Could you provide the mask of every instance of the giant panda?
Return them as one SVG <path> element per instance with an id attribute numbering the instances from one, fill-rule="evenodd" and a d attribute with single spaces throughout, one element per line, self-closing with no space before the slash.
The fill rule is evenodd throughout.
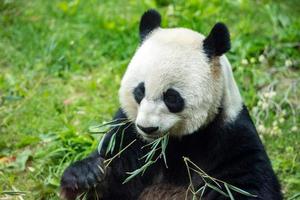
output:
<path id="1" fill-rule="evenodd" d="M 149 10 L 142 15 L 139 27 L 140 43 L 122 79 L 119 94 L 121 107 L 114 116 L 115 123 L 126 119 L 131 123 L 110 130 L 101 141 L 100 151 L 96 151 L 86 158 L 70 165 L 62 175 L 61 184 L 61 196 L 65 199 L 72 200 L 84 193 L 87 199 L 120 200 L 183 199 L 190 183 L 183 157 L 187 157 L 212 177 L 217 178 L 242 189 L 256 196 L 248 196 L 232 191 L 234 198 L 240 200 L 258 199 L 263 200 L 282 200 L 280 186 L 272 168 L 269 159 L 257 133 L 256 129 L 245 106 L 233 76 L 230 63 L 224 55 L 230 48 L 230 38 L 228 28 L 222 23 L 215 24 L 207 36 L 185 28 L 160 28 L 161 16 L 156 10 Z M 147 149 L 143 147 L 150 142 L 164 135 L 169 133 L 169 140 L 166 150 L 167 168 L 162 158 L 149 167 L 144 174 L 136 177 L 124 184 L 122 183 L 128 176 L 127 172 L 135 171 L 145 163 L 141 158 L 147 153 Z M 116 134 L 116 146 L 122 142 L 124 146 L 136 141 L 113 160 L 108 167 L 104 167 L 104 160 L 116 156 L 119 150 L 106 153 L 111 137 Z M 229 199 L 215 190 L 207 188 L 202 199 L 209 200 Z M 205 183 L 196 173 L 190 172 L 193 185 L 200 187 Z M 193 199 L 189 193 L 186 199 Z"/>

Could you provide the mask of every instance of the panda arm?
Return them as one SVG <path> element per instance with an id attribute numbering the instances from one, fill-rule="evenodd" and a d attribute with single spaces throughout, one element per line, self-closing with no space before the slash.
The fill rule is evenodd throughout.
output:
<path id="1" fill-rule="evenodd" d="M 131 181 L 125 184 L 121 183 L 129 176 L 125 173 L 128 172 L 133 171 L 141 166 L 142 164 L 139 158 L 142 157 L 141 147 L 144 146 L 142 142 L 136 138 L 136 134 L 133 125 L 127 124 L 117 128 L 111 129 L 104 137 L 100 144 L 101 146 L 98 150 L 94 151 L 91 155 L 84 159 L 71 164 L 64 172 L 61 181 L 61 196 L 66 199 L 73 200 L 82 193 L 86 192 L 89 198 L 93 199 L 92 195 L 105 199 L 115 199 L 121 197 L 124 199 L 133 199 L 137 197 L 143 189 L 144 185 L 141 177 L 136 177 Z M 105 167 L 104 160 L 111 158 L 127 146 L 128 148 L 122 152 L 121 156 L 114 158 L 107 168 Z M 110 153 L 106 153 L 110 141 L 115 133 L 115 149 Z M 114 120 L 123 119 L 127 117 L 120 109 L 115 115 Z M 120 148 L 121 141 L 121 137 L 123 145 Z M 119 188 L 116 191 L 115 188 Z"/>

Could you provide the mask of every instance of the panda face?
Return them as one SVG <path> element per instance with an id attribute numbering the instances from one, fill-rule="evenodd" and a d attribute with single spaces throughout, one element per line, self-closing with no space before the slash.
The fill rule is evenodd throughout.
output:
<path id="1" fill-rule="evenodd" d="M 190 30 L 181 28 L 175 29 L 163 29 L 159 28 L 153 32 L 142 44 L 136 52 L 129 65 L 122 81 L 119 95 L 122 107 L 130 119 L 136 124 L 138 132 L 146 139 L 155 138 L 167 133 L 178 136 L 191 133 L 208 122 L 210 117 L 216 113 L 221 95 L 221 78 L 218 66 L 211 66 L 209 59 L 204 52 L 202 48 L 203 36 Z"/>
<path id="2" fill-rule="evenodd" d="M 224 92 L 224 78 L 221 67 L 220 60 L 220 56 L 229 49 L 225 44 L 229 41 L 229 37 L 226 27 L 222 24 L 214 27 L 209 36 L 205 38 L 204 36 L 194 31 L 183 28 L 175 28 L 165 29 L 158 27 L 160 16 L 156 13 L 145 13 L 142 18 L 140 26 L 140 32 L 142 43 L 135 53 L 122 80 L 119 95 L 121 106 L 131 121 L 135 123 L 137 132 L 146 140 L 153 140 L 167 133 L 171 136 L 178 137 L 192 133 L 212 121 L 218 112 Z"/>

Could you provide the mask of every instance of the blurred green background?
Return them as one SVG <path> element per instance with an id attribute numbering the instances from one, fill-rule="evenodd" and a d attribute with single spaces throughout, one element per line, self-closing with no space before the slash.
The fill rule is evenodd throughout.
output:
<path id="1" fill-rule="evenodd" d="M 216 21 L 226 22 L 231 32 L 232 40 L 232 50 L 227 54 L 233 66 L 234 73 L 242 94 L 269 154 L 274 168 L 280 179 L 285 199 L 297 199 L 300 194 L 300 99 L 300 75 L 300 2 L 296 0 L 277 1 L 265 0 L 187 0 L 156 0 L 133 1 L 75 0 L 71 1 L 47 0 L 0 0 L 0 199 L 58 199 L 58 189 L 60 177 L 64 169 L 69 163 L 82 158 L 96 148 L 100 135 L 93 135 L 88 132 L 89 126 L 109 120 L 119 106 L 117 94 L 121 78 L 131 57 L 138 45 L 138 25 L 141 14 L 149 8 L 156 8 L 162 13 L 164 27 L 186 27 L 207 34 Z"/>

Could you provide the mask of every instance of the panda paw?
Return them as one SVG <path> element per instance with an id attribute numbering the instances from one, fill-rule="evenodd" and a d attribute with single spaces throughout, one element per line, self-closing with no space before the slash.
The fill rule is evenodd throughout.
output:
<path id="1" fill-rule="evenodd" d="M 79 196 L 84 193 L 95 188 L 104 180 L 105 176 L 107 170 L 104 165 L 104 159 L 100 157 L 92 157 L 81 160 L 74 163 L 67 168 L 64 172 L 61 181 L 61 198 L 69 200 L 75 200 Z"/>

